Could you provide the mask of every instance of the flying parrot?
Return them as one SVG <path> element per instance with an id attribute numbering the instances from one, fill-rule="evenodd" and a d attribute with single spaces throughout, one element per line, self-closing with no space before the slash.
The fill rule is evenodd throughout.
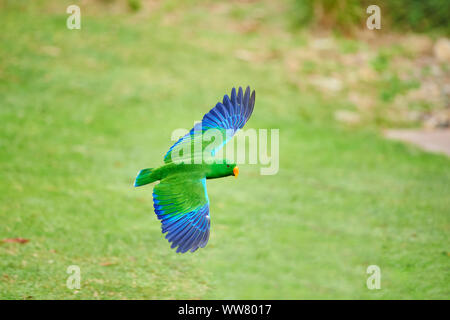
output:
<path id="1" fill-rule="evenodd" d="M 149 168 L 139 171 L 134 183 L 135 188 L 157 181 L 161 181 L 154 187 L 153 195 L 154 210 L 162 225 L 162 232 L 171 244 L 171 248 L 177 248 L 176 253 L 194 252 L 199 248 L 205 247 L 209 239 L 210 226 L 209 200 L 206 188 L 206 179 L 212 179 L 225 177 L 233 175 L 237 178 L 239 170 L 236 164 L 224 159 L 215 159 L 216 152 L 233 137 L 235 133 L 245 125 L 252 113 L 255 102 L 255 90 L 250 95 L 250 87 L 246 87 L 245 94 L 240 86 L 237 93 L 233 87 L 230 97 L 225 95 L 222 102 L 217 103 L 215 107 L 205 114 L 201 122 L 193 127 L 186 135 L 182 137 L 169 149 L 164 158 L 164 165 L 157 168 Z M 204 142 L 213 139 L 207 136 L 209 132 L 215 132 L 214 141 L 208 144 Z M 195 144 L 200 142 L 200 150 Z"/>

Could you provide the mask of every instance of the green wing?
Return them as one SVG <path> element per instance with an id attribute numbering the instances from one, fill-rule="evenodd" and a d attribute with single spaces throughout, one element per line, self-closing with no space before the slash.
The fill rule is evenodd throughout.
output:
<path id="1" fill-rule="evenodd" d="M 155 212 L 162 224 L 162 233 L 167 233 L 165 237 L 172 243 L 171 248 L 178 247 L 177 252 L 183 253 L 189 250 L 193 252 L 200 247 L 204 247 L 207 243 L 209 238 L 210 223 L 209 208 L 209 202 L 206 189 L 206 179 L 196 174 L 186 174 L 175 174 L 161 180 L 159 184 L 154 187 L 153 197 Z"/>
<path id="2" fill-rule="evenodd" d="M 217 151 L 233 137 L 236 132 L 244 126 L 252 114 L 255 102 L 255 92 L 250 93 L 249 87 L 243 92 L 241 86 L 237 93 L 233 87 L 230 97 L 225 95 L 222 102 L 217 103 L 215 107 L 205 114 L 201 122 L 196 125 L 185 136 L 181 138 L 169 149 L 164 158 L 165 163 L 180 161 L 191 163 L 199 157 L 214 157 Z M 198 150 L 195 149 L 198 145 Z"/>
<path id="3" fill-rule="evenodd" d="M 191 131 L 170 148 L 164 159 L 165 164 L 171 162 L 178 163 L 182 162 L 191 164 L 194 163 L 202 163 L 204 159 L 213 158 L 218 150 L 229 140 L 233 137 L 234 133 L 228 130 L 217 128 L 209 129 L 208 131 L 198 130 L 195 126 Z M 205 136 L 209 134 L 209 138 Z"/>

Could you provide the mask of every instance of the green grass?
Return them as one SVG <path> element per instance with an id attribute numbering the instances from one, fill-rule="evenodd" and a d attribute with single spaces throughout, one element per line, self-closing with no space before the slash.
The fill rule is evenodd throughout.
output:
<path id="1" fill-rule="evenodd" d="M 207 299 L 240 298 L 303 299 L 307 298 L 344 299 L 449 299 L 450 163 L 447 157 L 425 153 L 413 147 L 385 140 L 373 129 L 347 129 L 336 124 L 332 119 L 334 105 L 345 103 L 321 97 L 317 92 L 301 91 L 290 82 L 281 61 L 249 62 L 237 59 L 234 54 L 237 49 L 266 50 L 267 43 L 280 52 L 297 38 L 262 37 L 254 33 L 236 33 L 227 28 L 213 28 L 200 7 L 165 23 L 163 8 L 149 18 L 130 15 L 96 15 L 88 10 L 82 17 L 82 29 L 71 31 L 65 28 L 65 3 L 48 11 L 32 6 L 23 12 L 8 4 L 0 13 L 2 23 L 0 61 L 0 239 L 22 237 L 30 240 L 27 244 L 0 243 L 0 299 Z M 233 86 L 250 84 L 257 91 L 256 106 L 247 128 L 280 128 L 280 172 L 273 176 L 260 176 L 258 166 L 244 165 L 238 179 L 221 179 L 208 182 L 212 222 L 211 238 L 207 247 L 192 254 L 175 254 L 161 234 L 159 222 L 153 212 L 151 187 L 133 189 L 132 183 L 138 169 L 159 165 L 170 144 L 170 133 L 177 128 L 189 128 Z M 373 264 L 380 266 L 382 274 L 381 290 L 368 291 L 366 267 Z M 80 291 L 66 288 L 67 267 L 71 265 L 80 265 L 82 278 Z"/>

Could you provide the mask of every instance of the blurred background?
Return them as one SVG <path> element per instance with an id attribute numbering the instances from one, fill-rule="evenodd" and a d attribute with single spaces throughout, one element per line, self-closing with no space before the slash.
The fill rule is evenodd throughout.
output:
<path id="1" fill-rule="evenodd" d="M 450 164 L 449 160 L 450 90 L 450 1 L 370 1 L 288 0 L 282 1 L 64 0 L 52 1 L 0 0 L 0 299 L 446 299 L 450 298 Z M 241 166 L 239 179 L 220 179 L 208 182 L 212 227 L 208 246 L 192 254 L 175 254 L 161 234 L 160 224 L 153 212 L 151 187 L 133 189 L 132 184 L 138 169 L 162 165 L 174 128 L 190 128 L 234 86 L 249 86 L 256 90 L 256 108 L 246 128 L 280 129 L 280 170 L 276 176 L 260 176 L 258 164 Z M 74 4 L 81 8 L 81 30 L 66 28 L 67 6 Z M 368 30 L 366 7 L 374 4 L 381 8 L 381 29 Z M 381 290 L 369 290 L 366 285 L 368 265 L 381 267 Z M 81 271 L 81 289 L 70 290 L 66 285 L 68 266 L 77 264 Z M 400 136 L 421 145 L 407 144 L 385 138 Z"/>

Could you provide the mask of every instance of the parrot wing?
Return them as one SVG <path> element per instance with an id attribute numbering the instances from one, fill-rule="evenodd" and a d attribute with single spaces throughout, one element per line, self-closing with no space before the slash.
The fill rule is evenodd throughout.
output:
<path id="1" fill-rule="evenodd" d="M 199 151 L 203 152 L 210 143 L 206 145 L 203 141 L 203 136 L 207 130 L 214 129 L 222 135 L 221 143 L 211 148 L 211 156 L 214 156 L 216 152 L 232 138 L 236 132 L 244 126 L 252 114 L 255 102 L 255 90 L 250 95 L 250 87 L 246 87 L 245 94 L 240 86 L 236 95 L 236 88 L 231 89 L 231 97 L 225 95 L 221 104 L 220 102 L 205 115 L 200 123 L 196 125 L 186 135 L 181 138 L 169 149 L 164 158 L 164 162 L 168 163 L 172 162 L 172 152 L 175 151 L 179 159 L 192 158 L 198 155 L 198 151 L 194 150 L 194 146 L 197 140 L 202 147 Z M 179 150 L 189 150 L 192 152 L 183 157 L 183 155 L 179 156 Z"/>
<path id="2" fill-rule="evenodd" d="M 172 243 L 171 247 L 174 248 L 178 246 L 177 252 L 186 253 L 189 249 L 192 253 L 200 247 L 204 247 L 208 243 L 210 228 L 209 201 L 206 189 L 206 178 L 192 174 L 175 174 L 163 179 L 160 183 L 154 187 L 153 197 L 155 212 L 162 225 L 162 233 L 167 233 L 165 237 L 168 241 Z"/>

